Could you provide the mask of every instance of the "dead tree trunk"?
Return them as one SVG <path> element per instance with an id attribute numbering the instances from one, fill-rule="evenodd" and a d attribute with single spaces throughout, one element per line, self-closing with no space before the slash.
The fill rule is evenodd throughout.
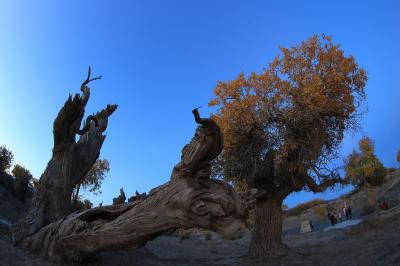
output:
<path id="1" fill-rule="evenodd" d="M 169 182 L 155 189 L 143 200 L 136 201 L 131 203 L 93 208 L 80 213 L 74 213 L 48 225 L 32 236 L 24 240 L 23 247 L 32 252 L 41 252 L 60 263 L 67 260 L 75 260 L 82 261 L 98 252 L 106 250 L 133 249 L 143 245 L 148 241 L 164 233 L 179 228 L 187 228 L 198 227 L 210 229 L 222 234 L 232 233 L 240 229 L 240 219 L 244 214 L 248 206 L 244 204 L 244 200 L 235 193 L 232 188 L 224 183 L 210 179 L 207 184 L 197 188 L 190 187 L 186 181 L 182 179 L 173 182 Z"/>
<path id="2" fill-rule="evenodd" d="M 174 167 L 170 181 L 152 190 L 149 194 L 129 203 L 94 208 L 78 213 L 70 213 L 71 195 L 74 187 L 90 168 L 97 158 L 104 139 L 102 132 L 107 128 L 107 118 L 117 107 L 111 106 L 87 120 L 84 130 L 78 130 L 89 95 L 89 90 L 85 85 L 90 81 L 89 77 L 82 87 L 83 97 L 77 95 L 74 99 L 69 99 L 60 112 L 54 124 L 55 146 L 53 150 L 53 157 L 41 179 L 39 189 L 35 198 L 35 205 L 25 221 L 14 228 L 14 237 L 19 244 L 29 251 L 43 254 L 56 261 L 73 260 L 83 260 L 99 251 L 136 248 L 151 239 L 163 233 L 179 228 L 203 227 L 221 233 L 232 233 L 240 228 L 240 219 L 245 218 L 248 210 L 254 203 L 253 196 L 255 190 L 243 195 L 237 194 L 228 183 L 210 179 L 211 169 L 210 163 L 222 150 L 222 137 L 219 127 L 213 120 L 200 118 L 198 111 L 193 109 L 196 122 L 200 124 L 192 141 L 182 149 L 182 161 Z M 74 142 L 76 133 L 82 134 L 78 142 Z"/>
<path id="3" fill-rule="evenodd" d="M 102 133 L 106 130 L 109 116 L 116 110 L 117 105 L 109 105 L 104 109 L 94 115 L 88 116 L 82 130 L 80 130 L 81 123 L 84 116 L 85 108 L 90 96 L 90 89 L 86 86 L 92 81 L 100 78 L 90 78 L 90 67 L 89 69 L 88 76 L 81 86 L 82 95 L 77 94 L 73 97 L 70 95 L 55 120 L 53 127 L 54 144 L 52 157 L 40 179 L 38 188 L 33 201 L 33 206 L 25 220 L 19 223 L 15 228 L 14 240 L 18 242 L 26 237 L 35 233 L 42 227 L 59 219 L 72 212 L 71 197 L 74 188 L 88 172 L 98 157 L 105 137 Z M 80 135 L 78 142 L 76 139 L 77 134 Z"/>

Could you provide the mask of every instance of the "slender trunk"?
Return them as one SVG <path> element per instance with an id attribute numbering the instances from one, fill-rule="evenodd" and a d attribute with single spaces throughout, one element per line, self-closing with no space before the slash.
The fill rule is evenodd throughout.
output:
<path id="1" fill-rule="evenodd" d="M 281 255 L 284 250 L 284 246 L 282 242 L 282 212 L 281 208 L 282 204 L 282 200 L 276 199 L 264 199 L 260 200 L 257 200 L 255 208 L 255 228 L 251 240 L 249 251 L 249 257 L 253 258 L 268 257 Z"/>
<path id="2" fill-rule="evenodd" d="M 80 188 L 81 185 L 79 184 L 77 184 L 75 191 L 75 193 L 73 197 L 72 203 L 74 206 L 77 202 L 79 196 Z"/>

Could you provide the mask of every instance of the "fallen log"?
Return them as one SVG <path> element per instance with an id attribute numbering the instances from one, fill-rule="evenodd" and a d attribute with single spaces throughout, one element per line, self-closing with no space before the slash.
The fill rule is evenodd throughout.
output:
<path id="1" fill-rule="evenodd" d="M 87 84 L 91 81 L 89 68 L 88 77 L 81 87 L 82 95 L 70 96 L 54 122 L 54 143 L 53 156 L 39 182 L 39 188 L 36 193 L 32 210 L 23 221 L 13 227 L 13 237 L 16 244 L 31 252 L 40 253 L 59 263 L 66 261 L 83 261 L 94 256 L 97 252 L 113 250 L 137 248 L 153 238 L 176 229 L 199 227 L 212 230 L 222 234 L 231 234 L 240 228 L 241 220 L 247 216 L 247 210 L 254 205 L 254 195 L 256 191 L 250 191 L 245 194 L 237 194 L 230 185 L 222 181 L 210 179 L 211 169 L 210 162 L 217 157 L 223 148 L 222 134 L 216 122 L 207 118 L 201 118 L 197 109 L 193 110 L 195 120 L 199 125 L 190 143 L 183 148 L 181 160 L 173 169 L 170 181 L 150 191 L 148 195 L 144 194 L 130 202 L 108 206 L 102 206 L 76 213 L 71 213 L 71 197 L 73 189 L 97 159 L 105 137 L 102 133 L 107 128 L 108 118 L 116 109 L 117 105 L 108 105 L 106 109 L 87 118 L 82 130 L 79 129 L 90 93 Z M 80 135 L 79 140 L 75 141 L 76 134 Z"/>

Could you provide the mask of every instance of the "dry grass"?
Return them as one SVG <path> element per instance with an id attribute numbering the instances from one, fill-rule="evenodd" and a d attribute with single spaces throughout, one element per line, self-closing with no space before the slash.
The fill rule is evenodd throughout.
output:
<path id="1" fill-rule="evenodd" d="M 304 203 L 299 204 L 293 208 L 287 210 L 286 214 L 289 216 L 297 216 L 301 214 L 303 212 L 308 209 L 322 204 L 326 204 L 327 203 L 325 200 L 319 199 L 315 199 Z M 324 211 L 325 213 L 325 210 Z"/>

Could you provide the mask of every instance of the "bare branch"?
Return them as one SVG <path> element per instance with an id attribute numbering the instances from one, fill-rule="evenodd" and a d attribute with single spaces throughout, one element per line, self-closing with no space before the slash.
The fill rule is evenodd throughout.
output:
<path id="1" fill-rule="evenodd" d="M 344 180 L 342 178 L 338 177 L 330 179 L 325 179 L 322 183 L 318 184 L 317 184 L 311 176 L 307 176 L 306 179 L 307 186 L 315 193 L 323 192 L 326 188 L 330 187 L 336 184 L 344 184 Z"/>
<path id="2" fill-rule="evenodd" d="M 97 80 L 102 78 L 102 76 L 101 75 L 97 77 L 93 78 L 90 78 L 91 74 L 91 70 L 90 65 L 88 69 L 88 74 L 86 79 L 83 83 L 82 82 L 81 89 L 84 93 L 84 88 L 92 81 Z"/>

